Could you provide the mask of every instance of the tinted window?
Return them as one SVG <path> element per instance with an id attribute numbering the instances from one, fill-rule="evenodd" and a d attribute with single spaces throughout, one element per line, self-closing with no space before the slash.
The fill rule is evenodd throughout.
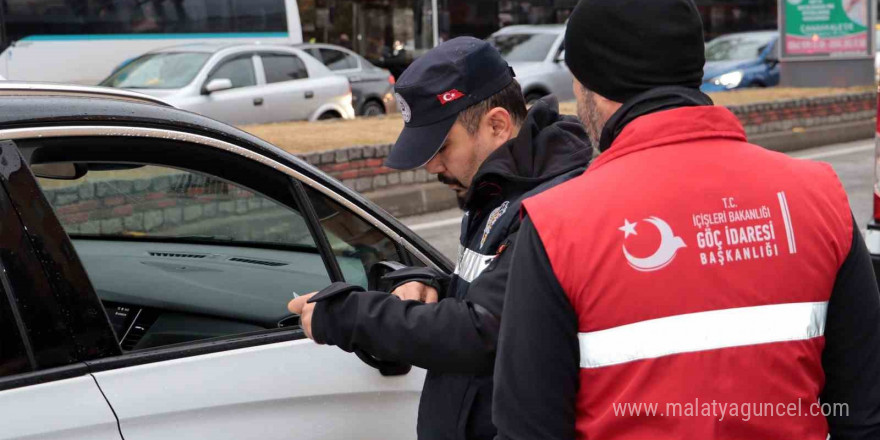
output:
<path id="1" fill-rule="evenodd" d="M 308 74 L 305 65 L 299 57 L 293 55 L 273 54 L 263 54 L 262 59 L 267 83 L 274 83 L 288 81 L 298 79 L 307 78 Z"/>
<path id="2" fill-rule="evenodd" d="M 9 305 L 5 289 L 0 284 L 0 377 L 25 372 L 30 370 L 30 365 L 19 330 Z"/>
<path id="3" fill-rule="evenodd" d="M 11 41 L 34 35 L 144 33 L 216 33 L 239 32 L 287 32 L 287 27 L 284 0 L 254 0 L 240 1 L 218 0 L 82 0 L 78 1 L 52 0 L 5 0 L 6 33 Z"/>
<path id="4" fill-rule="evenodd" d="M 253 62 L 250 56 L 236 58 L 223 62 L 209 77 L 206 84 L 214 79 L 229 79 L 232 83 L 233 88 L 252 86 L 256 85 L 256 79 Z"/>
<path id="5" fill-rule="evenodd" d="M 334 71 L 341 70 L 352 69 L 357 68 L 357 60 L 351 55 L 341 51 L 337 50 L 321 48 L 320 51 L 322 61 L 329 69 Z"/>
<path id="6" fill-rule="evenodd" d="M 507 62 L 539 62 L 545 60 L 552 46 L 558 37 L 558 34 L 504 34 L 491 37 L 488 41 L 499 50 L 499 51 Z"/>
<path id="7" fill-rule="evenodd" d="M 347 282 L 367 286 L 367 273 L 372 265 L 381 261 L 394 261 L 403 262 L 396 245 L 387 235 L 338 203 L 310 188 L 306 188 L 322 227 L 329 241 L 340 267 Z"/>
<path id="8" fill-rule="evenodd" d="M 119 351 L 95 293 L 77 258 L 70 241 L 56 218 L 48 201 L 42 196 L 34 178 L 26 167 L 20 165 L 22 161 L 15 146 L 9 141 L 0 142 L 0 161 L 15 171 L 3 176 L 5 190 L 0 190 L 0 252 L 4 278 L 24 327 L 24 332 L 33 356 L 35 369 L 52 368 L 115 354 Z"/>
<path id="9" fill-rule="evenodd" d="M 122 66 L 99 85 L 112 87 L 127 88 L 174 89 L 184 87 L 192 81 L 210 57 L 210 53 L 185 52 L 175 52 L 171 53 L 157 53 L 144 55 Z"/>

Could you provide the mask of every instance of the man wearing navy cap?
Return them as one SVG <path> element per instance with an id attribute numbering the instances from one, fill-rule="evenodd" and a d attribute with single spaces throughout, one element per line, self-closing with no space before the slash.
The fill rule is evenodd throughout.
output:
<path id="1" fill-rule="evenodd" d="M 360 287 L 337 283 L 314 296 L 306 295 L 290 303 L 289 310 L 302 315 L 303 329 L 318 343 L 335 345 L 349 352 L 359 350 L 384 360 L 411 364 L 428 370 L 419 408 L 418 435 L 420 439 L 492 439 L 496 432 L 491 419 L 494 356 L 510 260 L 508 249 L 518 229 L 520 200 L 582 173 L 592 155 L 584 128 L 573 118 L 559 116 L 554 98 L 545 98 L 526 112 L 523 95 L 510 67 L 490 44 L 475 38 L 465 37 L 451 39 L 421 56 L 401 76 L 394 87 L 405 125 L 385 164 L 390 168 L 411 169 L 423 166 L 455 191 L 464 212 L 459 255 L 454 275 L 445 275 L 426 268 L 405 268 L 385 276 L 398 282 L 392 296 L 383 292 L 360 292 Z"/>

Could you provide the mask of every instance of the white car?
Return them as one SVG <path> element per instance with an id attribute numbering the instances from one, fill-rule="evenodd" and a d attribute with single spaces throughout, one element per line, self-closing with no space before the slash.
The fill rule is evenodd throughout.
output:
<path id="1" fill-rule="evenodd" d="M 561 101 L 569 101 L 574 99 L 572 87 L 572 76 L 564 60 L 564 41 L 565 25 L 515 25 L 505 27 L 491 35 L 487 41 L 497 48 L 516 74 L 516 79 L 521 85 L 526 101 L 530 104 L 548 94 L 553 94 Z"/>
<path id="2" fill-rule="evenodd" d="M 352 105 L 352 92 L 348 79 L 336 75 L 306 52 L 292 47 L 254 44 L 192 44 L 172 47 L 150 52 L 124 63 L 102 82 L 103 86 L 128 89 L 157 97 L 178 108 L 198 113 L 229 124 L 254 124 L 298 120 L 313 120 L 334 118 L 353 119 L 355 115 Z"/>
<path id="3" fill-rule="evenodd" d="M 155 98 L 123 90 L 1 82 L 0 91 L 0 191 L 0 405 L 0 440 L 143 440 L 198 439 L 224 440 L 415 439 L 418 402 L 426 371 L 358 356 L 308 340 L 285 305 L 297 294 L 309 293 L 338 280 L 373 287 L 387 261 L 451 272 L 451 262 L 382 209 L 305 162 L 245 132 L 207 118 L 167 106 Z"/>

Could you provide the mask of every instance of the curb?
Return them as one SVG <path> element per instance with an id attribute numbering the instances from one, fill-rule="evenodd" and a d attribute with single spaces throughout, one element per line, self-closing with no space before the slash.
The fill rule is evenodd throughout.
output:
<path id="1" fill-rule="evenodd" d="M 748 140 L 752 143 L 777 152 L 789 152 L 826 145 L 848 142 L 873 138 L 877 127 L 874 119 L 866 120 L 807 128 L 797 127 L 790 131 L 749 135 Z"/>
<path id="2" fill-rule="evenodd" d="M 455 193 L 439 182 L 432 182 L 391 189 L 375 191 L 363 193 L 363 195 L 396 217 L 403 217 L 440 211 L 458 207 Z"/>
<path id="3" fill-rule="evenodd" d="M 749 142 L 774 151 L 783 152 L 791 152 L 825 145 L 869 139 L 875 135 L 876 123 L 874 119 L 807 128 L 795 127 L 789 131 L 755 134 L 749 136 Z M 363 195 L 396 217 L 403 217 L 441 211 L 457 207 L 455 193 L 439 182 L 430 182 L 383 190 L 365 192 Z"/>

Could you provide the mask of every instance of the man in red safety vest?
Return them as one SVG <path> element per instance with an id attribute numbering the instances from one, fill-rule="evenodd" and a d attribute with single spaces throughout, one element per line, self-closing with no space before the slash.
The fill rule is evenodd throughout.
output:
<path id="1" fill-rule="evenodd" d="M 850 210 L 845 190 L 828 164 L 795 159 L 748 143 L 738 118 L 700 92 L 704 62 L 702 24 L 692 0 L 581 0 L 569 19 L 565 38 L 566 62 L 574 75 L 579 117 L 601 152 L 583 175 L 524 201 L 524 218 L 512 259 L 496 362 L 493 417 L 501 439 L 793 439 L 880 439 L 880 300 L 870 258 Z"/>

